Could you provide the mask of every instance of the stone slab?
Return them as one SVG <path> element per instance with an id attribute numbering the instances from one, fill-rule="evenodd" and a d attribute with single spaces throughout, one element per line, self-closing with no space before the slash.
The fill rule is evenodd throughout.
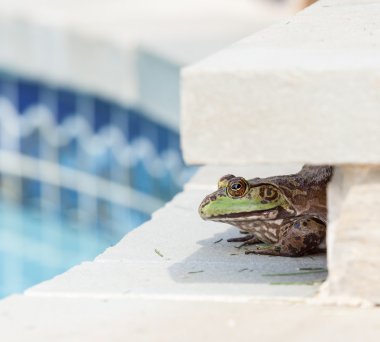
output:
<path id="1" fill-rule="evenodd" d="M 286 304 L 278 304 L 264 305 L 260 303 L 227 303 L 213 302 L 128 299 L 60 298 L 49 298 L 14 296 L 0 303 L 0 320 L 1 324 L 0 337 L 2 341 L 14 342 L 19 341 L 71 341 L 136 341 L 221 341 L 252 340 L 273 342 L 284 340 L 317 342 L 322 341 L 331 341 L 335 335 L 345 341 L 378 341 L 380 334 L 380 312 L 379 308 L 357 309 Z"/>
<path id="2" fill-rule="evenodd" d="M 318 290 L 318 285 L 293 284 L 304 281 L 312 283 L 325 273 L 297 276 L 287 276 L 265 275 L 271 273 L 298 272 L 300 267 L 325 267 L 325 255 L 301 258 L 288 258 L 245 255 L 223 240 L 234 230 L 225 225 L 201 221 L 198 217 L 195 208 L 204 194 L 212 188 L 214 175 L 223 174 L 226 168 L 205 167 L 193 178 L 186 191 L 153 215 L 153 219 L 129 234 L 118 244 L 101 255 L 93 262 L 84 263 L 53 279 L 31 288 L 23 295 L 12 296 L 0 302 L 0 341 L 7 341 L 126 341 L 194 341 L 201 340 L 234 341 L 241 339 L 272 341 L 286 340 L 299 341 L 330 341 L 334 335 L 345 341 L 378 341 L 380 334 L 379 321 L 380 311 L 378 307 L 357 308 L 350 307 L 324 306 L 319 299 L 314 297 Z M 367 173 L 364 169 L 360 172 L 347 172 L 331 184 L 339 184 L 343 198 L 353 199 L 341 184 L 355 183 L 361 187 L 373 184 L 377 179 L 377 173 Z M 297 171 L 298 165 L 287 167 L 260 166 L 260 176 Z M 375 253 L 376 235 L 373 229 L 373 235 L 369 236 L 369 250 Z M 251 170 L 235 167 L 231 169 L 240 174 L 259 171 L 254 165 Z M 331 211 L 336 218 L 344 206 Z M 350 229 L 347 236 L 342 229 L 342 234 L 347 238 L 356 234 Z M 350 268 L 343 263 L 338 264 L 345 271 Z M 365 200 L 362 205 L 371 207 L 371 202 Z M 350 277 L 346 277 L 344 281 L 356 281 Z M 162 257 L 153 250 L 159 248 Z M 347 210 L 356 211 L 351 205 Z M 215 244 L 216 238 L 224 239 Z M 230 250 L 238 254 L 231 256 Z M 355 192 L 354 197 L 362 194 Z M 366 251 L 360 250 L 359 256 Z M 286 285 L 280 282 L 294 283 Z"/>
<path id="3" fill-rule="evenodd" d="M 378 114 L 380 107 L 377 85 L 380 79 L 380 1 L 345 0 L 321 0 L 293 17 L 259 32 L 184 70 L 182 80 L 182 145 L 187 163 L 210 164 L 287 163 L 292 162 L 323 164 L 366 163 L 380 163 L 380 118 Z"/>
<path id="4" fill-rule="evenodd" d="M 78 266 L 60 276 L 31 288 L 26 291 L 27 296 L 70 297 L 87 297 L 110 298 L 116 297 L 169 299 L 184 300 L 201 300 L 243 302 L 251 300 L 294 301 L 299 302 L 316 294 L 319 286 L 325 279 L 327 273 L 317 273 L 295 276 L 276 276 L 271 274 L 300 273 L 299 267 L 321 267 L 325 265 L 323 256 L 316 256 L 315 259 L 306 259 L 291 263 L 285 263 L 281 260 L 274 260 L 270 263 L 263 260 L 252 260 L 244 262 L 226 263 L 210 261 L 156 262 L 105 262 L 86 263 Z"/>
<path id="5" fill-rule="evenodd" d="M 290 174 L 298 172 L 302 168 L 302 164 L 297 163 L 293 164 L 286 163 L 281 165 L 275 164 L 254 164 L 242 166 L 243 165 L 206 165 L 200 168 L 190 181 L 185 185 L 185 189 L 191 189 L 208 191 L 212 191 L 216 190 L 218 180 L 224 175 L 229 174 L 233 174 L 236 176 L 241 176 L 247 179 L 258 177 L 264 178 L 265 177 L 275 176 L 281 174 Z"/>
<path id="6" fill-rule="evenodd" d="M 325 289 L 327 294 L 331 296 L 350 298 L 376 303 L 380 303 L 380 252 L 379 248 L 380 240 L 379 228 L 380 222 L 380 202 L 378 194 L 380 190 L 380 167 L 368 165 L 364 166 L 350 166 L 336 167 L 332 181 L 329 186 L 329 215 L 328 246 L 329 256 L 328 260 L 329 272 L 329 279 Z"/>

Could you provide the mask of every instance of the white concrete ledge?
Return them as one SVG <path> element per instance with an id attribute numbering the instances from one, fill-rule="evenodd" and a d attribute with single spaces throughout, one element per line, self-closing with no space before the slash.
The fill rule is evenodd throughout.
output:
<path id="1" fill-rule="evenodd" d="M 276 341 L 290 338 L 294 341 L 314 341 L 329 340 L 338 333 L 341 339 L 348 341 L 377 341 L 380 332 L 376 327 L 380 317 L 380 309 L 375 307 L 366 308 L 328 307 L 314 304 L 322 303 L 317 296 L 319 282 L 325 278 L 326 274 L 276 276 L 272 273 L 297 273 L 300 267 L 325 267 L 325 255 L 318 255 L 300 258 L 289 258 L 246 255 L 224 240 L 237 234 L 237 230 L 227 225 L 202 221 L 198 216 L 196 208 L 204 195 L 216 187 L 216 181 L 222 174 L 231 172 L 247 177 L 290 173 L 298 170 L 300 165 L 281 166 L 221 167 L 205 167 L 193 178 L 184 191 L 162 209 L 156 212 L 151 220 L 129 234 L 115 246 L 108 249 L 93 262 L 84 263 L 53 279 L 31 288 L 23 295 L 12 296 L 0 302 L 0 339 L 6 341 L 49 341 L 53 339 L 63 341 L 123 341 L 127 340 L 148 341 L 196 341 L 204 340 L 233 341 L 248 337 L 255 340 Z"/>
<path id="2" fill-rule="evenodd" d="M 278 163 L 299 162 L 340 164 L 345 163 L 380 163 L 380 99 L 377 85 L 380 79 L 380 1 L 345 0 L 321 0 L 295 16 L 245 39 L 201 62 L 184 70 L 183 75 L 183 93 L 182 142 L 185 158 L 190 163 Z"/>
<path id="3" fill-rule="evenodd" d="M 230 308 L 237 313 L 242 302 L 252 307 L 252 318 L 258 313 L 251 302 L 261 302 L 264 307 L 271 308 L 264 303 L 288 303 L 286 307 L 293 311 L 290 303 L 301 303 L 313 298 L 328 273 L 323 273 L 277 276 L 278 273 L 298 273 L 300 267 L 326 267 L 325 255 L 299 258 L 291 258 L 245 255 L 243 249 L 236 249 L 234 245 L 226 242 L 227 238 L 238 235 L 238 230 L 227 225 L 203 221 L 198 217 L 197 208 L 201 200 L 208 192 L 216 187 L 216 181 L 223 172 L 232 172 L 248 177 L 255 175 L 265 176 L 298 170 L 300 165 L 288 165 L 283 168 L 262 166 L 245 168 L 224 167 L 218 169 L 214 167 L 204 169 L 188 184 L 187 189 L 168 204 L 154 214 L 152 220 L 130 233 L 115 246 L 108 249 L 93 262 L 86 262 L 51 280 L 40 284 L 26 291 L 25 295 L 12 297 L 0 303 L 1 340 L 21 339 L 27 336 L 46 338 L 57 332 L 65 340 L 71 332 L 83 337 L 105 336 L 103 329 L 92 329 L 100 322 L 111 323 L 115 330 L 110 336 L 120 337 L 123 328 L 126 337 L 134 337 L 136 333 L 125 326 L 134 327 L 144 324 L 146 329 L 144 336 L 150 336 L 160 320 L 167 327 L 173 316 L 179 317 L 173 326 L 174 336 L 188 327 L 193 318 L 197 320 L 208 312 L 212 317 L 219 308 L 221 321 L 230 316 Z M 157 332 L 159 336 L 170 337 L 172 330 L 163 327 Z M 149 312 L 150 321 L 143 318 L 145 312 Z M 218 331 L 216 323 L 209 322 Z M 239 316 L 233 315 L 234 322 Z M 13 329 L 17 324 L 21 329 Z"/>
<path id="4" fill-rule="evenodd" d="M 380 309 L 350 309 L 339 307 L 327 307 L 272 303 L 268 305 L 261 303 L 233 303 L 166 301 L 168 300 L 69 298 L 48 298 L 15 296 L 2 302 L 0 306 L 1 328 L 0 335 L 3 341 L 39 341 L 67 341 L 71 342 L 84 341 L 150 341 L 227 341 L 246 340 L 275 342 L 290 339 L 295 342 L 308 341 L 312 342 L 331 341 L 334 335 L 347 342 L 366 341 L 373 342 L 378 341 L 379 333 L 378 324 L 380 317 Z"/>

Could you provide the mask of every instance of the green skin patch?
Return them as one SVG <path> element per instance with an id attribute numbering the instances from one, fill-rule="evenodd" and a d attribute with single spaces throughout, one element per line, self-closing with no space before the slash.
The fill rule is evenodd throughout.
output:
<path id="1" fill-rule="evenodd" d="M 281 194 L 274 200 L 269 202 L 267 201 L 263 201 L 262 197 L 257 193 L 257 189 L 251 189 L 244 197 L 240 198 L 229 198 L 226 194 L 221 196 L 219 191 L 216 199 L 211 201 L 205 205 L 200 207 L 200 213 L 203 218 L 207 218 L 219 216 L 223 215 L 261 211 L 264 211 L 274 209 L 277 207 L 288 207 L 288 204 L 285 198 Z"/>

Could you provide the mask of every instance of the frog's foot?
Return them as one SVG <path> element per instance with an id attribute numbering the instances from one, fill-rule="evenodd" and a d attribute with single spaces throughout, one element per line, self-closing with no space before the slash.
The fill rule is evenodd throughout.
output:
<path id="1" fill-rule="evenodd" d="M 226 241 L 229 242 L 244 242 L 237 247 L 238 248 L 240 248 L 244 246 L 256 244 L 262 242 L 252 234 L 249 234 L 243 237 L 231 238 Z"/>
<path id="2" fill-rule="evenodd" d="M 305 217 L 294 221 L 284 233 L 281 237 L 278 242 L 272 245 L 256 246 L 255 249 L 246 251 L 246 254 L 255 254 L 279 256 L 297 257 L 318 252 L 318 247 L 325 238 L 326 228 L 325 224 L 321 221 L 312 217 Z"/>

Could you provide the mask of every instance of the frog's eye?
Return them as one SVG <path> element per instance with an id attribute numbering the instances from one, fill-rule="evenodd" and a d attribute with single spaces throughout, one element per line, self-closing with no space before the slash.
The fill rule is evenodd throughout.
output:
<path id="1" fill-rule="evenodd" d="M 272 201 L 276 200 L 279 194 L 277 189 L 271 186 L 265 185 L 267 186 L 262 186 L 260 189 L 260 195 L 264 201 Z"/>
<path id="2" fill-rule="evenodd" d="M 230 174 L 223 176 L 219 179 L 218 184 L 218 188 L 227 187 L 228 183 L 229 180 L 233 178 L 235 178 L 235 176 L 231 174 Z"/>
<path id="3" fill-rule="evenodd" d="M 245 195 L 249 188 L 249 184 L 248 183 L 244 178 L 239 177 L 235 177 L 229 180 L 227 189 L 227 193 L 230 197 L 235 198 L 241 197 Z"/>

